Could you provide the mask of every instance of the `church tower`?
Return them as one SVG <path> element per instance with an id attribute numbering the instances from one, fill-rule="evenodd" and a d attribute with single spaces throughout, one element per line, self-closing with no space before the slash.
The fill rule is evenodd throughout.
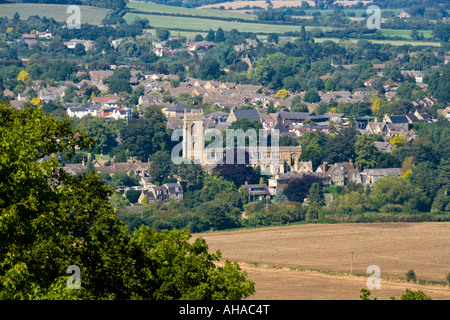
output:
<path id="1" fill-rule="evenodd" d="M 203 111 L 194 109 L 189 112 L 185 110 L 184 112 L 183 129 L 183 145 L 182 152 L 183 158 L 187 158 L 193 160 L 195 163 L 203 165 L 204 163 L 204 149 L 205 145 L 204 140 L 204 116 Z"/>

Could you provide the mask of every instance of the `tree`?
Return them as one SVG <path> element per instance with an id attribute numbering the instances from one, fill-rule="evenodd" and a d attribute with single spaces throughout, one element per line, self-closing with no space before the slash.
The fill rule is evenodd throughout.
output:
<path id="1" fill-rule="evenodd" d="M 369 197 L 370 202 L 378 209 L 387 204 L 401 205 L 405 212 L 417 211 L 426 212 L 430 210 L 430 200 L 424 192 L 410 182 L 400 177 L 389 176 L 377 180 L 374 185 Z"/>
<path id="2" fill-rule="evenodd" d="M 43 100 L 39 98 L 35 97 L 37 98 L 33 98 L 31 101 L 32 105 L 33 105 L 37 108 L 39 109 L 42 108 L 43 104 Z"/>
<path id="3" fill-rule="evenodd" d="M 395 136 L 390 139 L 390 144 L 396 149 L 406 144 L 406 138 L 403 136 Z"/>
<path id="4" fill-rule="evenodd" d="M 205 38 L 205 41 L 214 42 L 215 42 L 215 34 L 213 30 L 211 29 L 210 29 Z"/>
<path id="5" fill-rule="evenodd" d="M 415 292 L 410 289 L 406 289 L 406 293 L 402 295 L 400 299 L 403 300 L 431 300 L 431 297 L 425 294 L 423 291 L 419 290 L 415 291 Z M 360 292 L 361 292 L 360 299 L 363 300 L 370 300 L 369 295 L 370 297 L 371 293 L 369 289 L 362 288 Z M 393 296 L 389 298 L 392 300 L 396 300 L 394 296 Z M 378 298 L 374 298 L 375 301 Z"/>
<path id="6" fill-rule="evenodd" d="M 275 196 L 273 197 L 272 201 L 275 203 L 286 201 L 288 201 L 288 199 L 286 195 L 285 195 L 283 191 L 279 190 L 277 190 L 277 192 Z"/>
<path id="7" fill-rule="evenodd" d="M 259 171 L 249 165 L 250 162 L 249 157 L 249 152 L 245 151 L 243 164 L 238 161 L 238 155 L 239 151 L 238 148 L 234 148 L 234 157 L 233 161 L 227 161 L 226 154 L 224 155 L 223 162 L 217 166 L 214 170 L 222 177 L 228 181 L 234 182 L 236 189 L 243 185 L 247 182 L 251 184 L 255 184 L 259 182 L 260 174 L 259 176 Z"/>
<path id="8" fill-rule="evenodd" d="M 18 74 L 17 80 L 25 83 L 29 80 L 30 77 L 29 73 L 24 70 L 22 70 L 21 72 L 20 70 L 19 76 Z"/>
<path id="9" fill-rule="evenodd" d="M 310 132 L 305 132 L 300 138 L 300 144 L 302 148 L 302 152 L 300 156 L 300 160 L 305 161 L 311 161 L 313 165 L 313 168 L 316 168 L 323 163 L 324 159 L 324 147 L 327 142 L 327 135 L 321 131 L 312 131 Z"/>
<path id="10" fill-rule="evenodd" d="M 319 183 L 315 182 L 314 182 L 309 189 L 308 200 L 309 205 L 315 206 L 316 207 L 320 207 L 324 205 L 325 204 L 325 200 L 324 196 L 323 191 Z"/>
<path id="11" fill-rule="evenodd" d="M 160 41 L 165 41 L 169 39 L 170 35 L 170 31 L 168 29 L 164 28 L 157 28 L 156 31 L 156 35 Z"/>
<path id="12" fill-rule="evenodd" d="M 406 289 L 406 293 L 401 296 L 401 300 L 431 300 L 431 297 L 427 295 L 421 290 L 413 291 L 410 289 Z"/>
<path id="13" fill-rule="evenodd" d="M 136 157 L 142 161 L 147 161 L 155 152 L 162 150 L 169 150 L 170 142 L 170 137 L 166 130 L 166 117 L 158 106 L 149 106 L 144 113 L 144 117 L 137 119 L 132 119 L 128 125 L 120 129 L 119 136 L 120 134 L 121 144 L 113 151 L 116 153 L 128 151 L 129 154 Z"/>
<path id="14" fill-rule="evenodd" d="M 75 55 L 80 57 L 86 55 L 86 51 L 85 47 L 82 43 L 78 43 L 75 45 L 74 52 Z"/>
<path id="15" fill-rule="evenodd" d="M 408 282 L 412 281 L 415 282 L 417 281 L 415 272 L 413 271 L 415 270 L 410 269 L 406 274 L 406 278 Z"/>
<path id="16" fill-rule="evenodd" d="M 172 172 L 172 168 L 173 164 L 169 152 L 160 150 L 155 153 L 151 156 L 151 164 L 150 168 L 149 173 L 153 182 L 155 182 L 161 185 L 170 180 L 170 173 Z"/>
<path id="17" fill-rule="evenodd" d="M 437 179 L 438 175 L 437 166 L 431 162 L 425 161 L 421 162 L 414 167 L 410 175 L 408 175 L 408 180 L 412 182 L 412 184 L 418 187 L 422 191 L 431 199 L 435 197 L 437 190 Z"/>
<path id="18" fill-rule="evenodd" d="M 254 282 L 246 279 L 246 275 L 235 262 L 226 261 L 223 267 L 215 266 L 221 257 L 220 251 L 209 253 L 207 243 L 200 238 L 190 242 L 190 232 L 174 230 L 159 233 L 147 226 L 130 233 L 121 220 L 117 219 L 116 212 L 107 201 L 113 191 L 94 173 L 71 176 L 61 169 L 56 153 L 70 159 L 77 149 L 92 148 L 93 141 L 85 133 L 74 131 L 67 119 L 57 120 L 34 108 L 13 109 L 7 104 L 0 104 L 0 252 L 0 299 L 121 299 L 242 299 L 254 293 Z M 67 270 L 69 266 L 76 266 L 80 269 L 81 282 L 79 291 L 67 287 Z"/>
<path id="19" fill-rule="evenodd" d="M 304 100 L 305 101 L 311 103 L 319 102 L 321 99 L 318 93 L 315 89 L 309 88 L 311 89 L 308 89 L 303 98 Z"/>
<path id="20" fill-rule="evenodd" d="M 377 168 L 377 156 L 379 153 L 378 149 L 375 147 L 374 143 L 375 139 L 368 135 L 362 135 L 357 138 L 355 145 L 356 160 L 355 158 L 355 165 L 361 172 L 365 169 Z"/>
<path id="21" fill-rule="evenodd" d="M 80 131 L 86 132 L 89 136 L 93 138 L 95 142 L 94 147 L 98 153 L 107 154 L 111 152 L 113 148 L 117 146 L 117 142 L 116 140 L 117 134 L 115 130 L 108 124 L 102 119 L 94 117 L 84 117 L 81 121 L 78 127 Z"/>
<path id="22" fill-rule="evenodd" d="M 433 30 L 432 33 L 434 37 L 442 42 L 448 42 L 450 38 L 450 24 L 442 22 L 443 21 L 437 21 Z"/>
<path id="23" fill-rule="evenodd" d="M 209 55 L 205 56 L 203 60 L 199 63 L 197 73 L 199 78 L 204 79 L 212 80 L 213 79 L 217 79 L 223 73 L 217 60 L 213 57 Z"/>
<path id="24" fill-rule="evenodd" d="M 376 74 L 376 70 L 373 68 L 373 64 L 369 61 L 361 61 L 354 69 L 356 73 L 357 73 L 360 80 L 367 80 L 369 79 Z"/>
<path id="25" fill-rule="evenodd" d="M 325 83 L 325 90 L 328 91 L 334 91 L 336 88 L 336 84 L 332 78 L 328 78 Z"/>
<path id="26" fill-rule="evenodd" d="M 271 33 L 267 35 L 267 40 L 268 42 L 272 42 L 276 44 L 278 44 L 279 38 L 279 34 L 277 33 Z"/>
<path id="27" fill-rule="evenodd" d="M 278 98 L 285 99 L 288 97 L 289 93 L 286 89 L 280 89 L 276 94 L 277 99 Z"/>
<path id="28" fill-rule="evenodd" d="M 289 181 L 286 187 L 283 192 L 291 202 L 292 201 L 303 203 L 304 199 L 308 196 L 310 189 L 313 183 L 318 183 L 321 187 L 323 184 L 322 179 L 312 174 L 307 173 L 302 175 L 302 176 L 298 178 L 294 178 Z"/>
<path id="29" fill-rule="evenodd" d="M 131 94 L 132 92 L 132 88 L 129 82 L 129 81 L 131 77 L 131 73 L 129 69 L 127 68 L 119 68 L 114 71 L 113 75 L 109 78 L 109 90 L 111 93 L 118 94 L 124 92 Z"/>
<path id="30" fill-rule="evenodd" d="M 107 183 L 115 189 L 123 188 L 126 187 L 139 186 L 140 184 L 140 176 L 136 174 L 128 174 L 125 172 L 114 172 L 110 178 L 107 182 Z"/>
<path id="31" fill-rule="evenodd" d="M 226 39 L 225 34 L 222 28 L 219 27 L 215 34 L 215 42 L 224 42 Z"/>
<path id="32" fill-rule="evenodd" d="M 196 210 L 198 214 L 206 219 L 214 230 L 221 230 L 225 229 L 234 228 L 240 226 L 239 218 L 240 214 L 240 210 L 226 203 L 222 203 L 215 201 L 210 201 L 200 205 Z"/>
<path id="33" fill-rule="evenodd" d="M 358 131 L 351 127 L 345 127 L 336 134 L 328 137 L 324 146 L 324 161 L 331 163 L 347 162 L 356 158 L 354 145 L 357 139 Z"/>

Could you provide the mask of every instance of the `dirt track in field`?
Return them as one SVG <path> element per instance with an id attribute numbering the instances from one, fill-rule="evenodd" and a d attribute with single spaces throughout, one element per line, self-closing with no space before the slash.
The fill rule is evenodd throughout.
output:
<path id="1" fill-rule="evenodd" d="M 398 298 L 405 293 L 406 288 L 423 291 L 434 299 L 450 300 L 450 290 L 448 286 L 432 285 L 418 285 L 398 280 L 405 277 L 405 273 L 410 269 L 414 270 L 418 280 L 436 281 L 445 282 L 450 269 L 450 223 L 377 223 L 369 224 L 302 225 L 222 232 L 195 234 L 193 238 L 200 236 L 205 239 L 211 251 L 221 250 L 223 258 L 237 262 L 247 272 L 249 278 L 255 281 L 256 293 L 248 299 L 306 299 L 310 300 L 333 299 L 359 299 L 361 288 L 367 288 L 367 277 L 358 275 L 370 275 L 366 269 L 372 265 L 378 266 L 380 271 L 380 289 L 371 289 L 371 298 L 388 299 L 392 296 Z M 331 274 L 309 270 L 333 271 L 339 274 Z"/>

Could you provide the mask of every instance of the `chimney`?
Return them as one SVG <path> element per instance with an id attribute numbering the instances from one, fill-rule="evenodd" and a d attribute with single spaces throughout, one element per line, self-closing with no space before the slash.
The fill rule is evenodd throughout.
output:
<path id="1" fill-rule="evenodd" d="M 322 170 L 324 174 L 327 170 L 327 164 L 328 164 L 325 160 L 323 163 L 323 167 Z"/>

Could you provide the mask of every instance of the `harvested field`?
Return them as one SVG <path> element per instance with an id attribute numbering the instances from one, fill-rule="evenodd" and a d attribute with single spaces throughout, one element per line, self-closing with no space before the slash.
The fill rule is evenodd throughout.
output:
<path id="1" fill-rule="evenodd" d="M 372 298 L 380 295 L 379 299 L 387 299 L 391 296 L 398 298 L 409 288 L 415 290 L 420 289 L 435 299 L 450 299 L 450 290 L 448 286 L 415 285 L 401 280 L 409 269 L 414 270 L 418 280 L 445 282 L 450 269 L 450 223 L 375 223 L 365 224 L 304 225 L 197 234 L 192 237 L 200 236 L 205 239 L 211 251 L 221 250 L 223 258 L 240 263 L 241 267 L 248 272 L 249 278 L 255 280 L 257 293 L 251 299 L 359 299 L 360 289 L 366 288 L 367 268 L 372 265 L 379 266 L 382 280 L 380 290 L 373 290 Z"/>

